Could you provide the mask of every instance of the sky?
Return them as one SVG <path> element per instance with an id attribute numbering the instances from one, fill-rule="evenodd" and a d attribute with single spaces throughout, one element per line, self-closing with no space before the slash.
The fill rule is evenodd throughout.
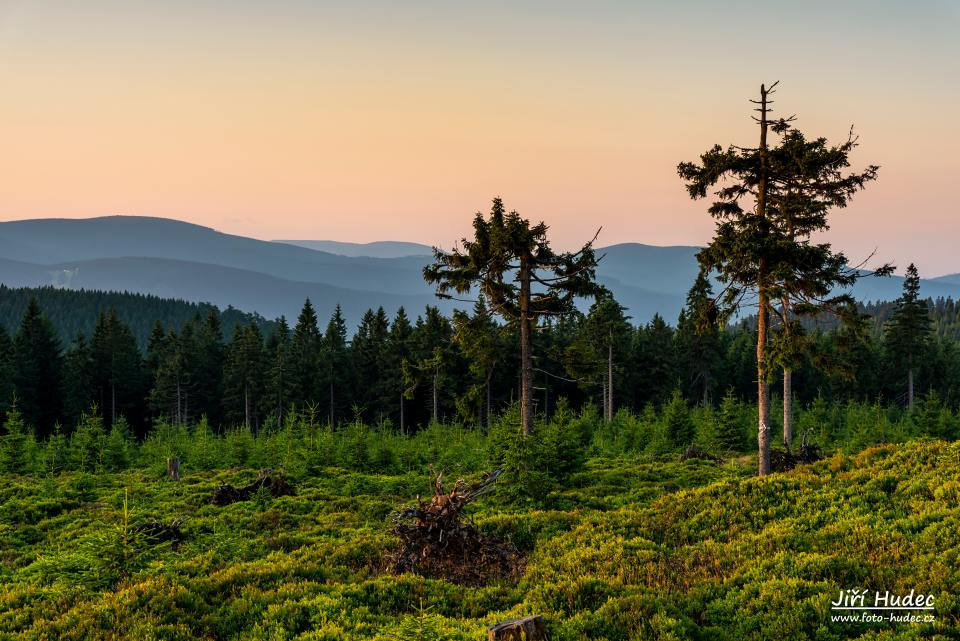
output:
<path id="1" fill-rule="evenodd" d="M 263 239 L 408 240 L 447 247 L 470 230 L 471 217 L 498 195 L 526 217 L 547 222 L 556 248 L 572 249 L 602 228 L 599 243 L 704 244 L 714 228 L 703 201 L 689 201 L 675 168 L 716 144 L 754 145 L 757 135 L 747 100 L 756 96 L 761 82 L 780 81 L 774 107 L 809 135 L 842 142 L 853 124 L 860 139 L 853 166 L 881 165 L 879 180 L 833 216 L 829 240 L 856 262 L 876 252 L 875 262 L 916 263 L 924 277 L 960 271 L 957 183 L 960 157 L 960 0 L 788 2 L 773 0 L 626 2 L 617 1 L 353 2 L 169 0 L 165 2 L 0 0 L 0 220 L 126 214 L 171 217 Z"/>

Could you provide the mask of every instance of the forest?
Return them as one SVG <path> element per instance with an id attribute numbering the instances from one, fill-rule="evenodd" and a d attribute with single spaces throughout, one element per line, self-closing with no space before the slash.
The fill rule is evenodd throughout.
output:
<path id="1" fill-rule="evenodd" d="M 68 437 L 84 415 L 102 415 L 108 428 L 119 419 L 140 439 L 159 421 L 185 425 L 204 419 L 217 432 L 241 425 L 253 430 L 284 424 L 286 413 L 309 413 L 334 426 L 358 420 L 411 433 L 433 422 L 483 428 L 519 398 L 516 330 L 497 321 L 482 301 L 449 319 L 432 307 L 413 320 L 401 309 L 392 320 L 381 309 L 368 311 L 352 335 L 338 314 L 321 324 L 308 300 L 292 329 L 283 317 L 271 322 L 230 310 L 224 312 L 157 298 L 143 307 L 137 297 L 127 306 L 93 292 L 0 289 L 0 308 L 22 311 L 10 333 L 0 324 L 0 386 L 3 417 L 15 401 L 24 420 L 41 440 L 56 431 Z M 593 404 L 603 416 L 621 411 L 640 416 L 681 397 L 690 410 L 716 410 L 728 396 L 741 404 L 751 405 L 756 366 L 754 318 L 700 333 L 687 309 L 671 325 L 660 317 L 636 327 L 620 307 L 601 301 L 584 314 L 576 311 L 545 323 L 535 335 L 535 410 L 548 420 L 561 401 L 576 411 Z M 810 338 L 821 352 L 832 353 L 842 365 L 826 371 L 809 362 L 794 372 L 794 394 L 801 411 L 816 403 L 840 412 L 847 403 L 879 404 L 896 416 L 907 406 L 907 373 L 896 351 L 888 322 L 896 307 L 896 302 L 862 307 L 875 321 L 863 341 L 851 347 L 838 346 L 838 328 L 814 329 Z M 949 300 L 918 300 L 928 310 L 929 326 L 923 330 L 915 375 L 916 394 L 955 412 L 960 401 L 960 351 L 953 335 L 960 330 L 955 302 Z M 687 296 L 690 310 L 712 298 L 711 283 L 699 278 Z M 91 326 L 89 334 L 78 329 L 65 347 L 60 338 L 64 332 L 50 318 L 68 318 L 73 326 Z"/>

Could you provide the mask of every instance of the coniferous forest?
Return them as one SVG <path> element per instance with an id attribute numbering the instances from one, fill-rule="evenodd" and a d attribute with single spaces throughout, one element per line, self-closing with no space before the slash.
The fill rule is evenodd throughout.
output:
<path id="1" fill-rule="evenodd" d="M 854 133 L 837 143 L 804 134 L 794 120 L 771 112 L 774 86 L 762 86 L 755 102 L 756 141 L 714 147 L 677 167 L 678 185 L 716 222 L 713 239 L 697 253 L 699 269 L 679 317 L 637 323 L 595 275 L 603 257 L 589 237 L 570 252 L 554 248 L 549 226 L 513 210 L 499 197 L 472 218 L 471 232 L 449 251 L 438 249 L 422 275 L 440 298 L 459 302 L 451 316 L 433 306 L 389 315 L 375 302 L 354 328 L 339 309 L 323 319 L 307 299 L 297 318 L 264 319 L 257 314 L 137 294 L 0 286 L 0 639 L 528 639 L 947 639 L 960 628 L 960 311 L 955 300 L 925 298 L 916 266 L 908 265 L 900 299 L 858 302 L 848 291 L 860 278 L 889 276 L 894 265 L 863 266 L 821 239 L 831 219 L 880 176 L 878 166 L 851 170 L 859 145 Z M 895 608 L 898 618 L 854 619 L 834 608 L 849 589 L 922 597 L 928 606 Z"/>
<path id="2" fill-rule="evenodd" d="M 241 425 L 255 433 L 282 425 L 287 415 L 309 413 L 334 428 L 357 420 L 410 434 L 434 422 L 484 428 L 519 399 L 517 331 L 494 316 L 483 299 L 449 319 L 430 306 L 414 318 L 401 309 L 393 318 L 371 308 L 352 332 L 337 312 L 329 319 L 318 319 L 309 300 L 294 323 L 282 318 L 271 321 L 236 311 L 139 296 L 48 289 L 28 290 L 0 289 L 6 318 L 0 328 L 3 419 L 13 406 L 40 441 L 55 432 L 69 437 L 84 415 L 100 415 L 108 429 L 118 419 L 136 438 L 145 438 L 159 421 L 183 426 L 203 420 L 218 433 Z M 691 286 L 685 310 L 671 323 L 657 316 L 647 324 L 635 325 L 617 302 L 602 298 L 587 310 L 544 321 L 533 338 L 535 356 L 533 405 L 535 412 L 548 420 L 560 403 L 578 412 L 591 407 L 606 420 L 619 411 L 636 416 L 657 412 L 679 397 L 690 412 L 714 412 L 729 398 L 746 407 L 755 403 L 755 316 L 702 332 L 693 319 L 697 309 L 714 298 L 710 281 L 701 277 Z M 955 337 L 960 329 L 954 300 L 925 300 L 909 288 L 903 295 L 921 310 L 923 321 L 900 321 L 911 308 L 900 301 L 859 306 L 870 322 L 860 342 L 847 345 L 842 328 L 810 324 L 810 348 L 832 367 L 819 369 L 812 358 L 794 371 L 794 400 L 800 415 L 814 405 L 842 413 L 847 406 L 879 406 L 897 421 L 908 415 L 910 364 L 903 356 L 903 344 L 915 345 L 914 402 L 942 409 L 945 416 L 960 406 L 960 351 Z M 743 425 L 744 438 L 756 437 Z"/>

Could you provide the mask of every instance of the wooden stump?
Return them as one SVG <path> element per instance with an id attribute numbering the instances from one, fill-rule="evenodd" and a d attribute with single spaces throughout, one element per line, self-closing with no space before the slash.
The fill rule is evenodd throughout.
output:
<path id="1" fill-rule="evenodd" d="M 180 476 L 180 462 L 179 458 L 167 458 L 166 461 L 168 478 L 172 480 L 179 480 Z"/>
<path id="2" fill-rule="evenodd" d="M 550 641 L 543 616 L 536 615 L 505 621 L 488 627 L 488 641 Z"/>

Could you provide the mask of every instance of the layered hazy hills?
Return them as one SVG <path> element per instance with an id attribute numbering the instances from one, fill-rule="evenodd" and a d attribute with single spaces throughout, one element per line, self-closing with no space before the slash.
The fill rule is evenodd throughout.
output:
<path id="1" fill-rule="evenodd" d="M 352 325 L 367 308 L 382 306 L 391 314 L 402 305 L 415 317 L 428 303 L 449 311 L 453 303 L 438 300 L 422 279 L 422 267 L 430 261 L 430 247 L 420 244 L 389 241 L 365 244 L 305 240 L 265 241 L 222 233 L 210 228 L 170 219 L 128 216 L 115 216 L 86 219 L 41 219 L 0 223 L 0 281 L 12 287 L 52 285 L 59 287 L 138 292 L 238 308 L 272 318 L 282 314 L 294 319 L 306 297 L 311 299 L 323 320 L 340 304 Z M 602 258 L 597 276 L 628 309 L 635 322 L 647 322 L 655 312 L 674 322 L 696 273 L 695 246 L 660 247 L 627 242 L 597 249 Z M 863 300 L 892 300 L 900 294 L 901 278 L 863 279 L 854 293 Z M 960 297 L 960 275 L 924 281 L 923 295 Z"/>
<path id="2" fill-rule="evenodd" d="M 334 254 L 350 257 L 396 258 L 416 256 L 432 256 L 433 252 L 431 246 L 417 243 L 398 241 L 381 241 L 366 243 L 356 243 L 327 240 L 277 240 L 272 242 L 289 244 Z"/>

